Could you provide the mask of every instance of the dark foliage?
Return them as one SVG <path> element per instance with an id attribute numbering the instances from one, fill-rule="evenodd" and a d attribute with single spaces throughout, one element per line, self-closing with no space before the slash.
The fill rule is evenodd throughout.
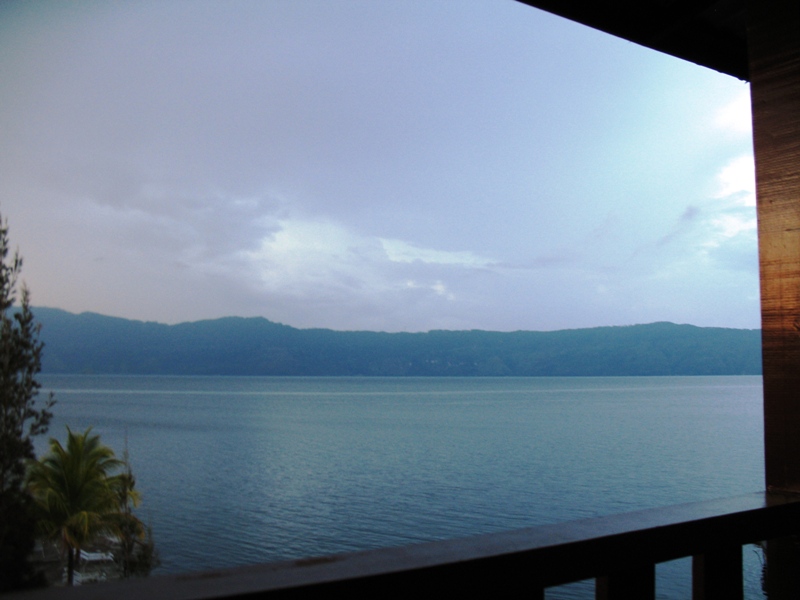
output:
<path id="1" fill-rule="evenodd" d="M 20 296 L 20 308 L 14 308 L 17 298 L 17 279 L 23 263 L 17 252 L 9 259 L 8 226 L 0 220 L 0 591 L 28 586 L 38 581 L 28 565 L 27 558 L 34 545 L 34 523 L 30 512 L 31 502 L 23 487 L 27 461 L 34 458 L 32 437 L 46 432 L 51 416 L 52 397 L 39 406 L 36 401 L 40 385 L 36 378 L 41 368 L 42 344 L 39 340 L 39 328 L 30 309 L 28 290 L 22 285 Z"/>
<path id="2" fill-rule="evenodd" d="M 0 493 L 0 593 L 12 590 L 41 586 L 47 583 L 42 573 L 36 573 L 29 563 L 28 558 L 34 549 L 35 541 L 35 522 L 29 496 L 17 490 Z"/>

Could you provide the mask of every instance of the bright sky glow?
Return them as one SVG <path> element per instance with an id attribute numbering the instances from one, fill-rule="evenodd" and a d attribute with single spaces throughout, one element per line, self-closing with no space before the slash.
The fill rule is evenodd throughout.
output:
<path id="1" fill-rule="evenodd" d="M 509 0 L 310 1 L 144 1 L 127 3 L 4 2 L 0 11 L 0 209 L 25 260 L 24 275 L 36 304 L 168 323 L 231 315 L 258 316 L 300 327 L 418 331 L 433 329 L 541 330 L 662 321 L 751 328 L 759 326 L 754 184 L 748 86 L 730 77 L 648 50 Z"/>
<path id="2" fill-rule="evenodd" d="M 755 180 L 754 176 L 755 170 L 753 155 L 744 155 L 734 159 L 720 171 L 718 176 L 719 188 L 716 198 L 728 198 L 735 195 L 741 205 L 755 207 Z"/>

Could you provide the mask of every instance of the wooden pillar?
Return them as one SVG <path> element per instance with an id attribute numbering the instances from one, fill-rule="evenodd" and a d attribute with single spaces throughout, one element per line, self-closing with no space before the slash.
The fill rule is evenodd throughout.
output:
<path id="1" fill-rule="evenodd" d="M 800 2 L 796 0 L 748 0 L 748 34 L 756 175 L 761 289 L 764 386 L 765 471 L 767 490 L 800 492 Z M 769 540 L 766 549 L 766 586 L 770 597 L 779 600 L 795 599 L 800 588 L 798 580 L 798 558 L 795 539 Z"/>
<path id="2" fill-rule="evenodd" d="M 596 600 L 655 600 L 655 565 L 652 565 L 610 574 L 596 579 L 595 596 Z"/>
<path id="3" fill-rule="evenodd" d="M 743 600 L 742 546 L 736 546 L 721 547 L 693 557 L 692 568 L 692 600 Z"/>
<path id="4" fill-rule="evenodd" d="M 765 596 L 772 600 L 797 600 L 800 596 L 800 578 L 797 573 L 800 568 L 800 548 L 798 548 L 798 541 L 794 536 L 766 541 L 766 560 L 763 584 Z"/>
<path id="5" fill-rule="evenodd" d="M 768 489 L 800 492 L 800 0 L 748 0 L 748 34 L 756 174 L 762 319 L 764 387 L 765 475 Z"/>

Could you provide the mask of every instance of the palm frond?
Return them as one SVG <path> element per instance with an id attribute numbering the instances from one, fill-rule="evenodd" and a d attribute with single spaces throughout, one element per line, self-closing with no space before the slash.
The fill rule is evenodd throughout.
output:
<path id="1" fill-rule="evenodd" d="M 122 473 L 116 472 L 128 463 L 116 458 L 113 450 L 101 443 L 99 435 L 93 435 L 90 428 L 82 433 L 75 433 L 67 427 L 67 441 L 65 447 L 56 439 L 50 439 L 50 452 L 40 460 L 32 463 L 28 476 L 28 488 L 35 500 L 39 515 L 39 529 L 42 534 L 61 541 L 71 557 L 73 551 L 78 551 L 100 532 L 111 531 L 128 539 L 142 539 L 145 534 L 144 525 L 130 512 L 130 508 L 137 505 L 140 499 L 139 493 L 134 489 L 135 481 L 129 469 Z"/>

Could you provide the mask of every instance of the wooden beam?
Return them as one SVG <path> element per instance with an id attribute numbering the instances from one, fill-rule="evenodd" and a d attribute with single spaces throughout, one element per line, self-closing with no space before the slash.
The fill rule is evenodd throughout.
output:
<path id="1" fill-rule="evenodd" d="M 712 555 L 720 548 L 736 547 L 761 540 L 800 532 L 800 495 L 762 493 L 648 510 L 453 540 L 223 570 L 153 577 L 129 582 L 21 592 L 3 596 L 3 600 L 137 600 L 144 597 L 148 600 L 252 600 L 256 598 L 314 600 L 341 596 L 360 598 L 389 596 L 416 597 L 463 596 L 543 599 L 543 588 L 591 578 L 600 578 L 599 598 L 651 598 L 653 564 L 693 555 Z M 730 560 L 722 559 L 719 568 L 705 568 L 712 578 L 730 571 Z"/>
<path id="2" fill-rule="evenodd" d="M 694 555 L 692 567 L 693 600 L 743 600 L 743 571 L 742 548 L 739 544 L 713 548 L 702 555 Z"/>
<path id="3" fill-rule="evenodd" d="M 797 600 L 800 596 L 800 573 L 798 573 L 798 564 L 800 564 L 800 550 L 796 536 L 768 540 L 766 544 L 766 561 L 764 573 L 765 595 L 770 600 Z"/>
<path id="4" fill-rule="evenodd" d="M 596 600 L 655 600 L 655 564 L 650 564 L 639 568 L 619 571 L 597 578 L 596 583 L 595 596 Z"/>
<path id="5" fill-rule="evenodd" d="M 756 170 L 762 321 L 762 336 L 764 383 L 765 466 L 767 489 L 800 492 L 800 2 L 796 0 L 749 0 L 749 37 L 751 92 Z"/>
<path id="6" fill-rule="evenodd" d="M 668 2 L 643 2 L 639 0 L 517 0 L 523 3 L 662 52 L 744 79 L 748 79 L 747 47 L 743 13 L 746 0 L 672 0 Z"/>

